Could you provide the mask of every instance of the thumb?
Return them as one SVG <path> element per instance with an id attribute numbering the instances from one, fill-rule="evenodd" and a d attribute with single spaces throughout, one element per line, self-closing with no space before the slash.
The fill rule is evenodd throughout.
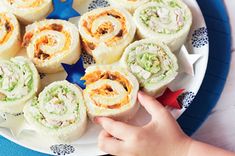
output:
<path id="1" fill-rule="evenodd" d="M 163 105 L 159 102 L 153 97 L 148 95 L 143 92 L 139 91 L 138 95 L 138 99 L 141 104 L 152 117 L 153 118 L 158 120 L 161 119 L 163 120 L 163 116 L 167 115 L 171 115 L 170 114 Z"/>

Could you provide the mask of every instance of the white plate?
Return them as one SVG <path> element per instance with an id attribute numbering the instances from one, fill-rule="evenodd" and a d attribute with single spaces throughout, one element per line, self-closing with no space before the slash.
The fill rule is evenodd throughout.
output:
<path id="1" fill-rule="evenodd" d="M 179 110 L 170 110 L 176 119 L 183 113 L 193 100 L 199 89 L 203 80 L 207 66 L 209 51 L 209 43 L 208 39 L 207 30 L 203 16 L 199 7 L 196 0 L 184 0 L 190 8 L 192 12 L 193 16 L 193 24 L 187 41 L 185 45 L 190 54 L 200 54 L 201 58 L 194 64 L 195 76 L 191 76 L 184 73 L 180 73 L 177 77 L 169 86 L 172 90 L 176 90 L 182 88 L 186 89 L 186 93 L 182 94 L 180 100 L 183 105 L 183 109 Z M 101 128 L 96 125 L 89 123 L 86 133 L 78 140 L 70 144 L 52 144 L 45 138 L 40 137 L 36 134 L 34 132 L 24 131 L 20 134 L 18 138 L 13 137 L 9 130 L 0 128 L 0 134 L 6 138 L 18 144 L 33 150 L 38 151 L 49 154 L 64 155 L 81 155 L 79 156 L 88 155 L 99 155 L 104 153 L 98 149 L 97 144 L 97 137 L 101 129 Z M 74 8 L 80 12 L 81 14 L 97 7 L 101 7 L 109 5 L 106 0 L 87 0 L 82 3 L 84 4 L 78 5 L 74 4 Z M 41 74 L 42 85 L 45 86 L 54 81 L 59 80 L 63 80 L 67 76 L 65 72 L 61 72 L 56 74 L 46 75 Z M 147 114 L 144 109 L 140 109 L 138 113 L 138 117 L 135 117 L 131 122 L 134 124 L 141 124 L 145 123 L 149 120 L 149 116 Z M 20 55 L 25 55 L 25 51 L 23 48 Z M 76 18 L 72 22 L 77 20 Z M 2 9 L 0 5 L 0 10 Z"/>

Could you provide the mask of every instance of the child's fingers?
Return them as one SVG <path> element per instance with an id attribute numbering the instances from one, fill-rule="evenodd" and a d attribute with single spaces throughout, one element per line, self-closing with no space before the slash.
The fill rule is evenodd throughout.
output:
<path id="1" fill-rule="evenodd" d="M 165 114 L 166 110 L 162 104 L 158 102 L 155 98 L 148 95 L 140 91 L 138 94 L 138 99 L 141 104 L 147 111 L 151 116 L 157 119 L 161 119 L 163 114 L 164 112 Z"/>
<path id="2" fill-rule="evenodd" d="M 98 117 L 100 118 L 96 118 L 96 121 L 109 133 L 113 136 L 119 139 L 123 140 L 127 139 L 130 135 L 130 134 L 134 134 L 136 131 L 137 133 L 138 127 L 133 126 L 117 121 L 115 121 L 109 118 L 103 117 Z"/>
<path id="3" fill-rule="evenodd" d="M 99 148 L 103 151 L 110 154 L 115 155 L 120 155 L 122 150 L 123 151 L 124 151 L 123 149 L 123 145 L 122 141 L 116 139 L 112 137 L 109 133 L 104 130 L 103 129 L 99 135 L 98 142 L 98 144 Z"/>

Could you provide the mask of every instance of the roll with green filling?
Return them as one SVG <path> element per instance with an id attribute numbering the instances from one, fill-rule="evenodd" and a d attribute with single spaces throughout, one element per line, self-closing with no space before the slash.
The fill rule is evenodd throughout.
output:
<path id="1" fill-rule="evenodd" d="M 87 123 L 87 119 L 86 110 L 81 89 L 74 85 L 64 80 L 64 81 L 53 82 L 49 85 L 40 93 L 38 99 L 36 97 L 27 104 L 24 108 L 24 115 L 29 124 L 33 126 L 38 133 L 48 137 L 57 142 L 69 142 L 75 140 L 81 136 L 84 132 L 86 128 Z"/>
<path id="2" fill-rule="evenodd" d="M 0 62 L 0 111 L 3 112 L 14 114 L 19 113 L 23 111 L 23 108 L 26 102 L 27 101 L 33 97 L 37 92 L 39 88 L 39 75 L 33 63 L 27 59 L 23 57 L 16 57 L 9 60 L 5 60 L 1 59 Z"/>
<path id="3" fill-rule="evenodd" d="M 155 38 L 167 44 L 173 52 L 179 49 L 185 42 L 191 27 L 192 23 L 192 15 L 190 9 L 180 0 L 152 0 L 154 1 L 145 4 L 141 6 L 135 11 L 134 15 L 134 19 L 138 29 L 138 34 L 139 38 Z"/>
<path id="4" fill-rule="evenodd" d="M 177 59 L 175 56 L 166 45 L 161 42 L 160 42 L 155 39 L 146 39 L 138 41 L 137 41 L 129 45 L 126 49 L 121 59 L 121 64 L 129 69 L 137 78 L 140 84 L 140 87 L 146 92 L 152 95 L 156 95 L 158 93 L 169 83 L 173 80 L 174 80 L 178 73 L 177 71 L 178 69 Z"/>

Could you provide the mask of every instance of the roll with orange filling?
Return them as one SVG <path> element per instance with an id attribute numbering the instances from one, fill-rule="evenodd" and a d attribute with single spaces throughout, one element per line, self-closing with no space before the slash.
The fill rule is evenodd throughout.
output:
<path id="1" fill-rule="evenodd" d="M 117 67 L 113 65 L 99 65 L 97 66 L 92 66 L 87 68 L 85 76 L 82 79 L 86 81 L 86 88 L 84 91 L 84 95 L 85 101 L 88 111 L 89 116 L 92 118 L 96 116 L 104 116 L 111 117 L 118 120 L 127 120 L 134 116 L 140 106 L 137 102 L 137 93 L 139 89 L 139 85 L 137 79 L 129 72 L 126 69 Z"/>
<path id="2" fill-rule="evenodd" d="M 10 12 L 16 15 L 19 20 L 25 24 L 33 23 L 34 22 L 42 19 L 46 17 L 46 16 L 52 8 L 52 0 L 1 0 L 3 4 L 4 8 L 5 8 Z"/>
<path id="3" fill-rule="evenodd" d="M 20 31 L 19 24 L 16 18 L 13 14 L 4 12 L 0 12 L 0 58 L 8 58 L 12 57 L 17 53 L 20 48 Z"/>
<path id="4" fill-rule="evenodd" d="M 79 29 L 82 39 L 83 47 L 87 53 L 91 54 L 95 58 L 96 63 L 101 64 L 109 64 L 119 60 L 126 46 L 133 41 L 136 30 L 136 27 L 134 23 L 130 14 L 126 10 L 118 8 L 110 7 L 104 8 L 99 8 L 86 13 L 82 16 L 79 22 Z"/>
<path id="5" fill-rule="evenodd" d="M 27 47 L 27 53 L 29 58 L 32 59 L 39 71 L 43 73 L 53 73 L 63 70 L 61 63 L 72 64 L 76 62 L 79 59 L 81 51 L 80 46 L 79 32 L 75 25 L 74 25 L 69 22 L 61 20 L 44 20 L 42 21 L 33 23 L 33 24 L 26 27 L 26 31 L 23 42 L 23 46 Z"/>

